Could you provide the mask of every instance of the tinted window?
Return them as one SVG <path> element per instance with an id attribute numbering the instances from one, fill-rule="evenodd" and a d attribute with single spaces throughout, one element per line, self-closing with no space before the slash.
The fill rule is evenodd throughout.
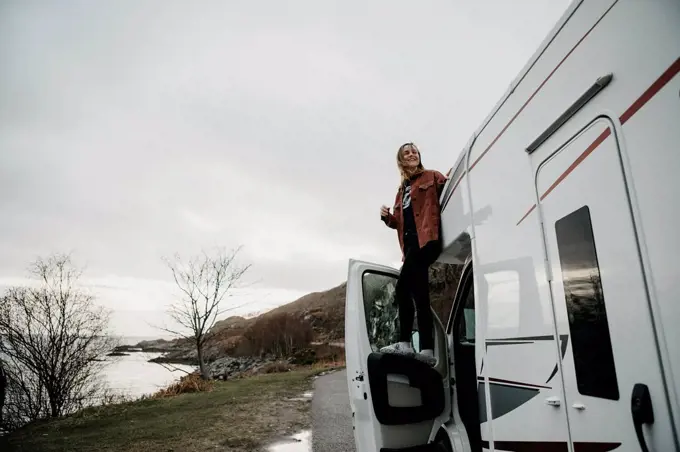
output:
<path id="1" fill-rule="evenodd" d="M 463 310 L 458 329 L 458 338 L 461 343 L 475 343 L 475 318 L 474 293 L 472 284 L 469 284 L 467 292 L 463 301 Z"/>
<path id="2" fill-rule="evenodd" d="M 398 310 L 394 297 L 397 279 L 393 276 L 378 273 L 366 272 L 362 278 L 362 286 L 365 317 L 369 341 L 373 350 L 375 351 L 398 340 Z"/>
<path id="3" fill-rule="evenodd" d="M 618 400 L 619 393 L 607 316 L 591 222 L 589 207 L 584 206 L 556 222 L 555 227 L 565 295 L 578 389 L 580 394 L 607 399 Z"/>

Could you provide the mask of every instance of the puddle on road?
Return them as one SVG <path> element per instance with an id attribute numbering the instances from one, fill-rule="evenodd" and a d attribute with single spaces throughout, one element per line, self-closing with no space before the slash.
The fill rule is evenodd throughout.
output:
<path id="1" fill-rule="evenodd" d="M 306 430 L 293 435 L 289 439 L 270 445 L 267 452 L 311 452 L 311 430 Z"/>
<path id="2" fill-rule="evenodd" d="M 301 396 L 297 397 L 289 398 L 286 400 L 291 401 L 309 401 L 311 400 L 313 396 L 313 392 L 309 391 L 304 393 Z"/>

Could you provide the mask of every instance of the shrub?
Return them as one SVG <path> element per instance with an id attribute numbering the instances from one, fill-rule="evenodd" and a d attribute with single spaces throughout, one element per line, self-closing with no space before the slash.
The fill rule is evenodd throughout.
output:
<path id="1" fill-rule="evenodd" d="M 244 336 L 249 342 L 254 352 L 261 355 L 266 354 L 270 354 L 281 357 L 291 355 L 296 349 L 307 346 L 311 341 L 313 337 L 313 331 L 311 325 L 306 321 L 289 313 L 276 313 L 278 314 L 265 315 L 257 319 L 245 332 Z"/>
<path id="2" fill-rule="evenodd" d="M 293 370 L 291 364 L 282 361 L 278 361 L 266 365 L 262 368 L 261 373 L 267 374 L 276 373 L 289 372 L 287 371 Z"/>
<path id="3" fill-rule="evenodd" d="M 215 383 L 211 380 L 206 380 L 202 378 L 200 374 L 193 373 L 183 377 L 178 381 L 165 388 L 158 391 L 151 396 L 151 398 L 161 398 L 170 397 L 185 393 L 206 392 L 212 391 Z"/>
<path id="4" fill-rule="evenodd" d="M 236 336 L 232 336 L 227 338 L 222 341 L 222 350 L 225 355 L 236 357 L 252 356 L 256 354 L 256 351 L 248 338 L 241 335 Z"/>
<path id="5" fill-rule="evenodd" d="M 315 363 L 311 366 L 313 370 L 324 369 L 333 369 L 342 368 L 346 366 L 346 362 L 343 358 L 338 360 L 320 360 Z"/>

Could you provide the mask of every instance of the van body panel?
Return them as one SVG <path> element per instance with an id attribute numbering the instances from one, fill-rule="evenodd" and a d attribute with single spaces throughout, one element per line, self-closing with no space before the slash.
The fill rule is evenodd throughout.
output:
<path id="1" fill-rule="evenodd" d="M 677 0 L 586 0 L 573 2 L 459 155 L 442 197 L 442 263 L 473 265 L 474 347 L 482 450 L 640 450 L 642 440 L 650 450 L 680 450 L 680 335 L 677 325 L 680 320 L 678 256 L 680 252 L 680 185 L 677 181 L 680 166 L 680 4 Z M 635 427 L 630 400 L 641 383 L 648 390 L 655 422 Z M 572 277 L 579 265 L 598 270 L 587 281 Z M 527 151 L 528 146 L 549 129 L 550 133 L 543 142 Z M 443 428 L 461 428 L 455 414 Z M 449 438 L 465 438 L 465 433 L 449 431 Z M 463 296 L 457 294 L 451 318 Z M 453 350 L 455 338 L 450 332 L 448 339 Z M 348 369 L 353 351 L 347 347 Z M 602 79 L 610 82 L 592 91 Z M 556 122 L 565 111 L 570 116 Z M 450 349 L 454 370 L 457 361 Z"/>
<path id="2" fill-rule="evenodd" d="M 673 394 L 672 403 L 675 414 L 676 429 L 680 431 L 680 330 L 677 323 L 680 318 L 680 304 L 677 297 L 680 292 L 680 280 L 678 273 L 678 254 L 680 250 L 680 236 L 677 231 L 680 220 L 680 186 L 677 181 L 680 173 L 680 155 L 677 151 L 680 140 L 680 115 L 678 111 L 678 94 L 680 90 L 680 77 L 676 77 L 664 90 L 664 94 L 650 101 L 647 109 L 636 114 L 630 122 L 630 126 L 638 127 L 642 130 L 650 130 L 649 134 L 634 131 L 624 127 L 624 140 L 627 150 L 637 149 L 641 152 L 627 152 L 632 178 L 632 187 L 636 200 L 634 206 L 639 219 L 638 228 L 643 244 L 643 255 L 650 284 L 651 302 L 654 310 L 657 329 L 663 338 L 663 357 L 668 364 L 665 369 L 669 390 Z"/>
<path id="3" fill-rule="evenodd" d="M 450 187 L 445 187 L 442 198 L 446 202 L 446 206 L 441 215 L 442 230 L 441 231 L 443 251 L 438 260 L 450 264 L 463 264 L 465 260 L 470 254 L 469 226 L 472 215 L 470 208 L 466 177 L 463 164 L 461 166 L 462 171 L 458 172 L 454 171 L 449 181 Z"/>
<path id="4" fill-rule="evenodd" d="M 474 258 L 484 260 L 484 245 L 479 246 L 486 236 L 486 247 L 493 248 L 502 236 L 504 242 L 527 241 L 526 237 L 536 234 L 527 231 L 524 239 L 514 235 L 504 221 L 495 217 L 517 198 L 527 203 L 516 212 L 516 228 L 526 228 L 528 222 L 540 227 L 540 220 L 535 217 L 536 198 L 543 193 L 527 195 L 535 168 L 531 160 L 522 155 L 527 146 L 600 77 L 612 73 L 613 81 L 555 132 L 536 152 L 541 152 L 567 140 L 584 121 L 606 111 L 622 124 L 621 140 L 625 171 L 630 171 L 629 186 L 632 208 L 636 217 L 643 267 L 651 295 L 649 301 L 658 350 L 649 350 L 659 354 L 677 442 L 680 380 L 677 376 L 680 366 L 680 335 L 673 325 L 680 317 L 678 303 L 671 301 L 678 290 L 677 266 L 670 264 L 680 247 L 675 231 L 680 217 L 680 203 L 674 202 L 680 190 L 672 178 L 680 171 L 680 158 L 671 148 L 677 149 L 679 129 L 670 124 L 679 124 L 677 62 L 680 55 L 680 5 L 672 0 L 649 2 L 619 0 L 615 2 L 584 2 L 571 12 L 571 16 L 521 80 L 483 127 L 471 152 L 468 173 L 472 211 L 484 205 L 494 212 L 488 225 L 475 225 L 475 246 L 480 254 Z M 499 195 L 494 201 L 487 193 L 500 186 L 507 193 L 512 193 L 512 200 Z M 536 279 L 539 288 L 550 275 L 537 264 Z M 645 98 L 646 92 L 660 82 L 667 83 L 650 98 Z M 523 164 L 526 172 L 524 181 L 518 181 Z M 587 34 L 583 40 L 576 34 L 577 29 Z M 485 232 L 497 227 L 498 233 Z M 549 62 L 558 66 L 549 70 Z M 500 154 L 512 154 L 511 160 Z M 544 290 L 540 299 L 548 299 Z"/>
<path id="5" fill-rule="evenodd" d="M 477 340 L 480 345 L 476 355 L 487 403 L 487 423 L 493 418 L 492 426 L 482 425 L 482 441 L 529 441 L 539 443 L 553 441 L 568 443 L 568 431 L 564 410 L 547 405 L 546 398 L 563 398 L 559 366 L 560 346 L 553 319 L 539 224 L 531 221 L 517 227 L 517 212 L 526 208 L 526 199 L 534 200 L 529 162 L 518 163 L 517 156 L 522 157 L 523 140 L 507 135 L 502 138 L 503 145 L 520 152 L 498 152 L 468 173 L 473 212 L 485 209 L 489 212 L 486 220 L 478 221 L 473 213 L 474 231 L 473 261 L 477 310 Z M 503 412 L 497 417 L 494 411 L 503 410 L 505 394 L 493 389 L 502 389 L 507 392 L 519 387 L 534 393 L 533 397 L 509 412 Z M 518 423 L 522 423 L 526 428 L 517 429 Z M 515 146 L 508 144 L 514 140 Z"/>

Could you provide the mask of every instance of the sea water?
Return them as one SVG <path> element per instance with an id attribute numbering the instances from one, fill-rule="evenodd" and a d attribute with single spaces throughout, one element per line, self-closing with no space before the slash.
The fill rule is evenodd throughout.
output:
<path id="1" fill-rule="evenodd" d="M 138 398 L 144 395 L 149 395 L 161 389 L 178 380 L 185 375 L 196 370 L 195 366 L 153 363 L 147 361 L 162 355 L 159 353 L 131 352 L 126 356 L 106 357 L 107 364 L 104 370 L 103 379 L 111 389 L 117 393 L 133 398 Z"/>

